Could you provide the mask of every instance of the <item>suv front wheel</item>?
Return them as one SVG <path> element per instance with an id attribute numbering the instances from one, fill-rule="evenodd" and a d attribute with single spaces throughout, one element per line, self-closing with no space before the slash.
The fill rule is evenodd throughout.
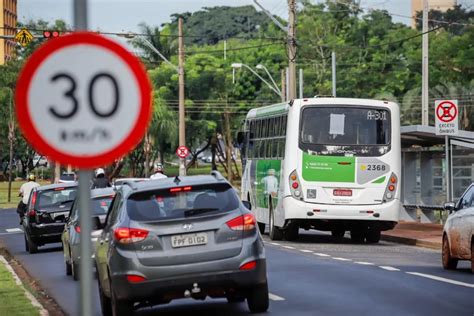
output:
<path id="1" fill-rule="evenodd" d="M 269 301 L 268 284 L 267 283 L 260 285 L 258 285 L 250 290 L 247 297 L 247 302 L 249 310 L 253 313 L 261 313 L 267 311 L 269 305 Z"/>

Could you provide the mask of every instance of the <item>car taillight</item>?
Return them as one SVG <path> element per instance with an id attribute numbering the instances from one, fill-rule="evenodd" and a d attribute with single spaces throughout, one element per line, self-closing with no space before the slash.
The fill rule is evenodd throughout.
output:
<path id="1" fill-rule="evenodd" d="M 114 230 L 114 238 L 120 243 L 124 244 L 128 244 L 137 242 L 142 241 L 147 237 L 149 232 L 146 230 L 133 228 L 129 228 L 119 227 Z"/>
<path id="2" fill-rule="evenodd" d="M 251 270 L 255 268 L 257 264 L 257 262 L 255 261 L 251 261 L 246 263 L 239 267 L 241 268 L 238 269 L 243 270 Z"/>
<path id="3" fill-rule="evenodd" d="M 29 211 L 28 214 L 31 218 L 32 217 L 36 216 L 36 211 L 33 209 Z"/>
<path id="4" fill-rule="evenodd" d="M 82 232 L 81 231 L 81 230 L 80 226 L 76 225 L 78 226 L 74 226 L 75 231 L 78 233 Z"/>
<path id="5" fill-rule="evenodd" d="M 230 229 L 238 231 L 247 231 L 255 229 L 256 223 L 256 221 L 254 215 L 250 213 L 247 214 L 243 215 L 242 215 L 235 218 L 226 222 L 227 225 Z"/>
<path id="6" fill-rule="evenodd" d="M 389 201 L 394 200 L 397 187 L 398 180 L 397 176 L 393 173 L 392 173 L 387 184 L 386 189 L 384 195 L 384 199 L 385 201 Z"/>
<path id="7" fill-rule="evenodd" d="M 302 200 L 303 198 L 301 192 L 301 187 L 298 176 L 296 170 L 295 170 L 290 174 L 289 178 L 290 190 L 293 197 Z"/>
<path id="8" fill-rule="evenodd" d="M 127 275 L 127 281 L 131 283 L 139 283 L 145 281 L 146 279 L 145 277 L 138 275 Z"/>
<path id="9" fill-rule="evenodd" d="M 37 193 L 36 191 L 34 192 L 33 193 L 31 201 L 31 205 L 34 207 L 35 204 L 37 199 Z"/>

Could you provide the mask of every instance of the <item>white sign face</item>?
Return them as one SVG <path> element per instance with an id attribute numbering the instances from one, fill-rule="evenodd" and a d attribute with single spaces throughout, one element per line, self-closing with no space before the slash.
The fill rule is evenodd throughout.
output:
<path id="1" fill-rule="evenodd" d="M 19 123 L 27 138 L 36 150 L 59 162 L 85 168 L 98 166 L 109 163 L 125 154 L 137 144 L 144 134 L 150 119 L 151 107 L 151 88 L 145 71 L 138 59 L 120 45 L 104 37 L 89 33 L 78 33 L 53 40 L 40 47 L 27 62 L 20 76 L 17 91 L 17 112 Z"/>
<path id="2" fill-rule="evenodd" d="M 436 135 L 458 135 L 458 100 L 435 100 L 435 119 Z"/>
<path id="3" fill-rule="evenodd" d="M 109 151 L 120 144 L 127 136 L 135 124 L 139 113 L 140 97 L 138 83 L 134 80 L 131 70 L 114 54 L 96 46 L 86 45 L 78 45 L 60 50 L 46 59 L 38 69 L 32 79 L 28 95 L 28 103 L 36 105 L 30 108 L 30 114 L 36 129 L 45 140 L 57 150 L 75 155 L 93 156 Z M 127 88 L 127 93 L 122 93 Z"/>

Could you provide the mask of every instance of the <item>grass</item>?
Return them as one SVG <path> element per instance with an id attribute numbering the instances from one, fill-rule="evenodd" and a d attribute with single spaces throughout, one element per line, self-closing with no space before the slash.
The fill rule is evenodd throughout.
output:
<path id="1" fill-rule="evenodd" d="M 0 261 L 0 315 L 10 315 L 15 316 L 28 315 L 26 316 L 35 315 L 39 315 L 39 310 L 33 306 L 26 296 L 24 290 L 21 286 L 17 285 L 12 275 L 6 268 L 3 262 Z"/>
<path id="2" fill-rule="evenodd" d="M 4 181 L 6 182 L 0 182 L 0 209 L 3 208 L 16 208 L 20 200 L 20 198 L 18 195 L 20 186 L 24 183 L 26 182 L 24 181 L 13 181 L 12 184 L 11 197 L 11 201 L 9 204 L 8 199 L 8 182 Z M 40 182 L 41 185 L 50 183 L 48 182 Z"/>

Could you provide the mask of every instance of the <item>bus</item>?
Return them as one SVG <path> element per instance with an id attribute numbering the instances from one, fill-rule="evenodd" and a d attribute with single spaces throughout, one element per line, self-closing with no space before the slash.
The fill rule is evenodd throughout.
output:
<path id="1" fill-rule="evenodd" d="M 297 240 L 300 228 L 330 231 L 333 237 L 342 238 L 348 230 L 354 242 L 378 243 L 382 231 L 393 229 L 398 222 L 400 209 L 401 146 L 400 141 L 400 113 L 397 103 L 381 100 L 342 98 L 315 98 L 301 99 L 252 109 L 247 114 L 242 130 L 237 137 L 242 156 L 243 172 L 240 197 L 251 204 L 261 233 L 269 226 L 269 235 L 272 240 Z"/>

